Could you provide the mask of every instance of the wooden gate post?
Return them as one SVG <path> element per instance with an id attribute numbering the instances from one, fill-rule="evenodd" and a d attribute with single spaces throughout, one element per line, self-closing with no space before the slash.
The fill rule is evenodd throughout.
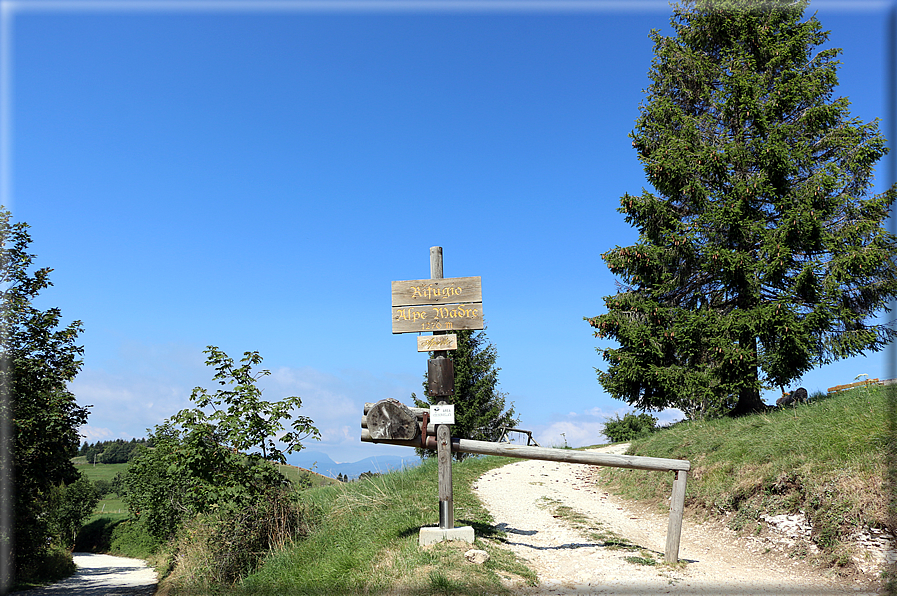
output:
<path id="1" fill-rule="evenodd" d="M 441 424 L 436 426 L 438 474 L 439 514 L 439 528 L 444 529 L 454 529 L 453 497 L 451 456 L 451 438 L 449 425 Z M 430 247 L 430 279 L 443 279 L 443 252 L 441 246 Z M 447 351 L 435 351 L 434 358 L 446 358 Z M 453 393 L 453 373 L 452 371 L 450 390 L 445 390 L 440 393 Z M 435 331 L 433 335 L 440 335 L 446 333 L 442 331 Z M 438 405 L 448 404 L 445 400 L 439 400 Z"/>
<path id="2" fill-rule="evenodd" d="M 665 562 L 670 563 L 674 563 L 678 562 L 678 555 L 683 518 L 687 476 L 686 470 L 676 470 L 671 499 L 668 530 L 667 535 L 665 553 Z"/>

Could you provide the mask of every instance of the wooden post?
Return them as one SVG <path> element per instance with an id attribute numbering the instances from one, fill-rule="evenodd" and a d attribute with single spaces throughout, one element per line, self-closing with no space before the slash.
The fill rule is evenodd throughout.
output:
<path id="1" fill-rule="evenodd" d="M 449 425 L 441 424 L 436 427 L 438 474 L 439 514 L 439 528 L 444 529 L 450 529 L 454 527 L 452 476 L 451 459 L 451 441 Z M 443 251 L 441 246 L 430 247 L 430 279 L 443 279 Z M 435 351 L 434 358 L 446 358 L 447 351 Z M 438 405 L 448 404 L 445 400 L 439 400 Z M 443 332 L 434 332 L 434 335 L 445 333 Z"/>
<path id="2" fill-rule="evenodd" d="M 686 487 L 687 473 L 685 470 L 678 470 L 674 472 L 675 476 L 671 499 L 668 529 L 665 552 L 665 562 L 670 563 L 674 563 L 678 562 L 678 555 L 683 518 Z"/>

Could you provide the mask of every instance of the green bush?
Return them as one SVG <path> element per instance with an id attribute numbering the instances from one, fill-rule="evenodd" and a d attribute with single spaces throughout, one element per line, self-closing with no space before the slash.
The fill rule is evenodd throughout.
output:
<path id="1" fill-rule="evenodd" d="M 55 582 L 71 575 L 76 571 L 76 566 L 73 561 L 71 553 L 65 549 L 57 546 L 53 546 L 39 553 L 31 559 L 31 564 L 20 569 L 16 577 L 17 588 L 26 588 Z"/>
<path id="2" fill-rule="evenodd" d="M 189 583 L 191 589 L 206 592 L 217 586 L 230 585 L 257 570 L 265 558 L 273 552 L 281 551 L 296 540 L 307 535 L 315 517 L 313 508 L 297 499 L 295 493 L 284 491 L 271 491 L 247 507 L 228 506 L 213 513 L 199 515 L 185 523 L 179 532 L 173 548 L 178 554 L 177 575 L 181 582 Z"/>
<path id="3" fill-rule="evenodd" d="M 255 385 L 259 378 L 271 373 L 266 370 L 253 372 L 252 367 L 263 360 L 257 352 L 246 352 L 240 366 L 215 346 L 209 346 L 207 364 L 217 370 L 214 379 L 224 388 L 211 394 L 201 387 L 195 388 L 190 398 L 198 407 L 180 411 L 156 427 L 148 439 L 155 445 L 134 459 L 119 483 L 132 516 L 142 521 L 149 532 L 159 540 L 173 539 L 185 524 L 198 515 L 213 514 L 232 506 L 235 510 L 247 507 L 289 485 L 289 480 L 278 471 L 274 463 L 285 464 L 285 455 L 303 448 L 300 439 L 321 437 L 311 420 L 293 412 L 301 406 L 301 399 L 293 395 L 276 402 L 261 401 L 262 390 Z M 291 432 L 283 433 L 285 421 L 290 421 Z M 286 444 L 286 449 L 279 449 L 278 443 Z"/>
<path id="4" fill-rule="evenodd" d="M 111 537 L 113 529 L 123 520 L 106 517 L 100 517 L 81 527 L 74 544 L 74 550 L 79 552 L 105 553 L 110 551 L 111 547 Z"/>
<path id="5" fill-rule="evenodd" d="M 643 413 L 636 415 L 632 413 L 626 413 L 622 419 L 617 414 L 614 419 L 608 419 L 603 428 L 603 434 L 612 442 L 626 442 L 646 436 L 657 430 L 656 428 L 657 418 L 643 412 Z"/>
<path id="6" fill-rule="evenodd" d="M 111 529 L 109 551 L 114 554 L 137 558 L 148 558 L 157 552 L 162 542 L 151 534 L 142 520 L 125 520 L 113 525 Z"/>
<path id="7" fill-rule="evenodd" d="M 94 485 L 96 492 L 99 496 L 100 500 L 109 494 L 115 492 L 111 481 L 103 479 L 99 479 L 94 481 Z"/>
<path id="8" fill-rule="evenodd" d="M 78 479 L 74 482 L 53 487 L 49 493 L 47 518 L 49 527 L 54 538 L 54 542 L 65 548 L 69 548 L 74 544 L 77 535 L 84 521 L 90 517 L 100 498 L 95 489 L 94 484 L 80 473 Z"/>

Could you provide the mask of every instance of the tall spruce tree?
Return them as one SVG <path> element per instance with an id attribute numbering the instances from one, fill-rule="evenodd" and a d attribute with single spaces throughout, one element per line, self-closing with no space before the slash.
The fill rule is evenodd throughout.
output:
<path id="1" fill-rule="evenodd" d="M 500 438 L 502 427 L 518 425 L 519 421 L 515 416 L 513 404 L 505 411 L 506 394 L 498 390 L 498 373 L 500 368 L 495 366 L 498 355 L 496 349 L 489 341 L 484 331 L 456 330 L 458 347 L 450 353 L 453 361 L 454 375 L 454 395 L 451 401 L 455 406 L 455 424 L 451 426 L 452 437 L 485 441 L 496 441 Z M 420 399 L 413 392 L 411 397 L 417 407 L 428 407 L 445 398 L 426 395 L 427 381 L 425 374 L 424 384 L 424 398 Z M 462 460 L 467 454 L 455 452 L 455 459 Z M 420 450 L 421 455 L 430 455 L 433 453 Z"/>
<path id="2" fill-rule="evenodd" d="M 871 193 L 873 167 L 888 150 L 877 123 L 850 118 L 848 99 L 835 96 L 839 50 L 820 47 L 829 39 L 815 16 L 803 20 L 807 1 L 758 3 L 754 0 L 687 0 L 673 9 L 673 37 L 651 31 L 655 55 L 649 74 L 651 81 L 631 138 L 654 192 L 643 190 L 640 196 L 623 195 L 619 210 L 640 233 L 636 245 L 611 249 L 601 257 L 622 282 L 618 293 L 604 298 L 608 313 L 587 319 L 599 336 L 617 341 L 618 347 L 599 349 L 608 365 L 597 377 L 609 394 L 645 410 L 679 407 L 691 418 L 728 413 L 735 415 L 763 409 L 762 389 L 787 386 L 813 368 L 838 359 L 883 349 L 896 336 L 893 324 L 876 321 L 897 293 L 897 238 L 883 227 L 897 193 L 897 186 L 877 195 Z"/>

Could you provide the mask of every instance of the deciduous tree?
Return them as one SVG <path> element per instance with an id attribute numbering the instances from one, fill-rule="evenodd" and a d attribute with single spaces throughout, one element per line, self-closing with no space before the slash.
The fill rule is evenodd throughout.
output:
<path id="1" fill-rule="evenodd" d="M 682 408 L 690 418 L 722 413 L 743 414 L 763 408 L 761 389 L 787 386 L 812 368 L 835 360 L 881 350 L 895 338 L 894 325 L 877 320 L 897 293 L 897 240 L 884 226 L 897 193 L 894 187 L 881 194 L 872 194 L 873 168 L 887 150 L 877 122 L 864 122 L 850 116 L 848 99 L 835 96 L 839 50 L 824 47 L 828 38 L 816 16 L 802 17 L 808 2 L 756 2 L 752 0 L 686 0 L 674 9 L 672 37 L 653 31 L 654 55 L 646 97 L 630 138 L 654 191 L 623 195 L 619 210 L 640 233 L 636 245 L 614 248 L 602 255 L 609 269 L 623 281 L 618 293 L 603 299 L 608 313 L 588 319 L 598 336 L 614 340 L 619 346 L 600 349 L 608 368 L 597 375 L 608 393 L 641 409 Z"/>
<path id="2" fill-rule="evenodd" d="M 181 410 L 164 423 L 155 427 L 149 438 L 154 447 L 144 451 L 135 459 L 121 483 L 130 510 L 158 540 L 171 539 L 185 520 L 214 509 L 245 507 L 272 491 L 281 490 L 288 482 L 271 463 L 285 463 L 285 454 L 303 449 L 301 441 L 309 437 L 319 438 L 320 434 L 310 418 L 293 413 L 301 406 L 301 398 L 293 396 L 272 403 L 262 400 L 257 381 L 270 372 L 266 370 L 252 371 L 263 359 L 257 352 L 246 352 L 239 366 L 225 353 L 215 346 L 208 346 L 206 364 L 215 369 L 214 380 L 224 387 L 211 394 L 204 388 L 196 387 L 190 398 L 198 407 Z M 291 431 L 284 433 L 284 420 L 292 418 Z"/>
<path id="3" fill-rule="evenodd" d="M 0 337 L 0 397 L 0 419 L 11 435 L 11 444 L 3 445 L 3 483 L 7 488 L 0 496 L 5 508 L 12 504 L 13 534 L 7 524 L 2 524 L 0 539 L 7 554 L 14 549 L 14 569 L 21 578 L 40 572 L 37 568 L 53 538 L 47 515 L 52 507 L 51 495 L 55 487 L 75 482 L 80 477 L 70 460 L 77 452 L 80 441 L 77 428 L 87 421 L 88 407 L 79 406 L 67 386 L 80 370 L 82 347 L 75 344 L 83 325 L 78 320 L 63 326 L 60 308 L 41 310 L 33 305 L 41 291 L 51 286 L 50 268 L 32 269 L 34 256 L 27 251 L 31 240 L 26 222 L 12 223 L 10 211 L 0 206 Z"/>
<path id="4" fill-rule="evenodd" d="M 320 434 L 310 418 L 292 413 L 301 407 L 301 398 L 296 396 L 287 397 L 275 402 L 261 400 L 262 391 L 257 384 L 259 379 L 270 374 L 269 370 L 264 369 L 256 373 L 251 368 L 261 363 L 262 359 L 258 352 L 245 352 L 239 366 L 225 353 L 215 346 L 210 346 L 203 352 L 208 355 L 206 364 L 215 369 L 214 380 L 224 387 L 210 394 L 203 387 L 194 388 L 191 399 L 198 407 L 180 411 L 171 420 L 191 429 L 210 424 L 215 430 L 216 441 L 250 455 L 257 455 L 266 460 L 285 463 L 285 455 L 303 449 L 301 441 L 311 437 L 319 439 Z M 283 432 L 285 419 L 291 419 L 289 432 Z M 285 444 L 285 449 L 280 449 L 275 441 Z M 212 408 L 212 414 L 205 414 L 205 408 Z"/>

